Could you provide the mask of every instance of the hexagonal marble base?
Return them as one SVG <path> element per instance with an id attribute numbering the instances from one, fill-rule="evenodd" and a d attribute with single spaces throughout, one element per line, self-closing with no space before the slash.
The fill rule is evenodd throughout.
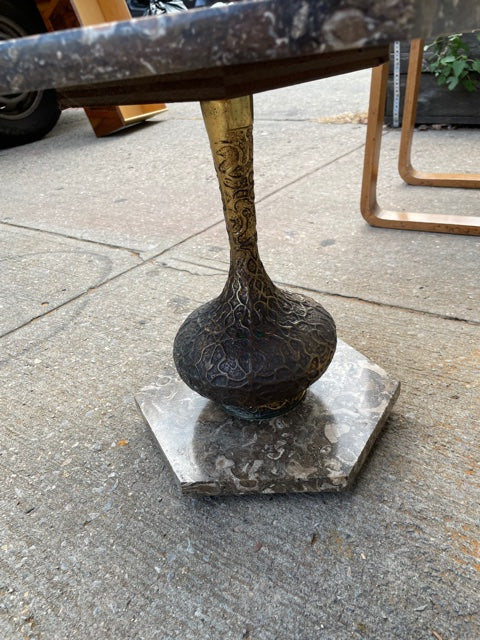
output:
<path id="1" fill-rule="evenodd" d="M 386 372 L 344 342 L 339 341 L 333 361 L 325 374 L 309 388 L 305 398 L 296 408 L 281 416 L 265 420 L 249 421 L 232 416 L 219 406 L 190 390 L 179 378 L 174 370 L 165 372 L 155 384 L 142 390 L 135 398 L 184 494 L 205 495 L 337 491 L 347 487 L 353 481 L 366 458 L 398 395 L 400 384 L 388 376 Z"/>

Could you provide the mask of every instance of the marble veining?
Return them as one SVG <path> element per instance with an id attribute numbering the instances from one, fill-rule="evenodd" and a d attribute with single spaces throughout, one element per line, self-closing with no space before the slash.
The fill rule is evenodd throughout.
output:
<path id="1" fill-rule="evenodd" d="M 168 74 L 321 54 L 325 52 L 383 45 L 396 41 L 480 28 L 480 3 L 476 0 L 382 0 L 256 0 L 162 16 L 156 16 L 103 25 L 39 35 L 0 43 L 0 93 L 57 87 L 61 88 L 136 79 L 159 77 Z"/>
<path id="2" fill-rule="evenodd" d="M 181 381 L 173 368 L 164 372 L 154 384 L 142 390 L 136 397 L 139 408 L 152 431 L 183 493 L 203 495 L 335 491 L 348 487 L 354 480 L 384 423 L 399 393 L 399 384 L 382 369 L 343 341 L 339 341 L 334 359 L 324 376 L 310 387 L 305 398 L 297 407 L 286 414 L 272 419 L 252 421 L 243 420 L 226 413 L 220 406 L 196 394 Z"/>

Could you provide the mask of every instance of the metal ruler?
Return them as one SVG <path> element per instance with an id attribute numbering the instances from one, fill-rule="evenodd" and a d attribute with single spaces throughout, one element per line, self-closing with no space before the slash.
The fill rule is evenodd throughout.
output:
<path id="1" fill-rule="evenodd" d="M 394 66 L 393 73 L 393 84 L 394 88 L 393 103 L 393 127 L 398 128 L 400 125 L 400 42 L 395 40 L 394 45 L 394 57 L 393 62 Z"/>

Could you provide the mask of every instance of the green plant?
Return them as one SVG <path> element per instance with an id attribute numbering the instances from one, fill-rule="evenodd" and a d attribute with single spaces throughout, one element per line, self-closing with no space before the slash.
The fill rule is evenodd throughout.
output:
<path id="1" fill-rule="evenodd" d="M 463 38 L 461 33 L 447 36 L 441 36 L 425 47 L 428 68 L 435 76 L 438 85 L 446 85 L 450 91 L 460 84 L 468 91 L 476 91 L 480 84 L 480 59 L 473 58 L 470 46 Z M 480 33 L 476 33 L 476 37 L 480 42 Z"/>

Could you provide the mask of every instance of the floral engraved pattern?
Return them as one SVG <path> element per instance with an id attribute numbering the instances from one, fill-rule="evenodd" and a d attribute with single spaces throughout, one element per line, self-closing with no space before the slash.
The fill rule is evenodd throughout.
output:
<path id="1" fill-rule="evenodd" d="M 197 309 L 185 320 L 176 337 L 174 345 L 174 359 L 178 372 L 187 385 L 202 395 L 251 417 L 263 417 L 288 410 L 302 398 L 308 386 L 321 376 L 332 360 L 336 344 L 336 334 L 334 320 L 323 307 L 312 299 L 279 289 L 269 278 L 258 255 L 254 198 L 252 125 L 229 130 L 227 139 L 219 139 L 212 145 L 230 245 L 231 261 L 228 279 L 220 296 Z"/>

